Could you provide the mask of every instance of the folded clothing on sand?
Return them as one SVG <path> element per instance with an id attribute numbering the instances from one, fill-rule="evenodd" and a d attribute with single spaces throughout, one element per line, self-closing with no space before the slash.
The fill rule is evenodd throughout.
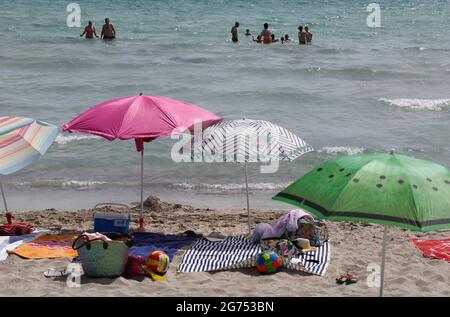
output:
<path id="1" fill-rule="evenodd" d="M 259 247 L 243 236 L 238 236 L 234 237 L 229 237 L 221 241 L 210 241 L 206 239 L 202 239 L 195 243 L 184 255 L 178 269 L 179 272 L 201 272 L 255 267 L 257 255 L 263 250 Z M 287 269 L 302 271 L 321 276 L 325 274 L 330 258 L 330 254 L 328 242 L 325 242 L 322 246 L 312 251 L 300 253 L 290 259 L 289 263 L 285 264 Z"/>
<path id="2" fill-rule="evenodd" d="M 425 255 L 432 258 L 443 260 L 450 262 L 450 238 L 445 239 L 433 240 L 428 240 L 416 238 L 411 238 L 416 247 Z"/>
<path id="3" fill-rule="evenodd" d="M 23 244 L 13 250 L 7 252 L 29 259 L 55 258 L 59 258 L 64 257 L 73 258 L 77 256 L 77 251 L 72 249 L 72 245 L 73 241 L 78 235 L 74 234 L 45 234 L 29 242 Z"/>
<path id="4" fill-rule="evenodd" d="M 134 255 L 143 257 L 145 259 L 152 252 L 158 250 L 166 252 L 168 255 L 171 262 L 176 252 L 181 249 L 192 244 L 200 238 L 184 235 L 166 235 L 154 233 L 144 232 L 137 232 L 133 234 L 135 243 L 129 252 L 129 255 Z"/>

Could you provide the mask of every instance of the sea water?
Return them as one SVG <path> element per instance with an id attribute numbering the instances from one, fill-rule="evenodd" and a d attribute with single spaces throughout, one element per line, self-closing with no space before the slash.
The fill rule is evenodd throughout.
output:
<path id="1" fill-rule="evenodd" d="M 282 163 L 277 173 L 261 174 L 257 165 L 250 164 L 249 175 L 252 206 L 281 206 L 270 202 L 271 196 L 321 162 L 346 154 L 365 152 L 387 152 L 393 148 L 398 152 L 450 166 L 449 134 L 450 102 L 450 30 L 448 26 L 450 7 L 448 1 L 377 1 L 381 9 L 380 28 L 367 27 L 369 1 L 293 1 L 175 0 L 171 1 L 117 0 L 75 1 L 81 8 L 81 28 L 67 26 L 69 1 L 52 0 L 0 1 L 0 115 L 27 116 L 60 125 L 90 107 L 110 98 L 140 94 L 162 95 L 184 100 L 209 110 L 226 119 L 250 118 L 268 120 L 291 130 L 313 146 L 317 150 L 289 163 Z M 43 159 L 16 173 L 2 178 L 13 210 L 52 207 L 74 209 L 107 200 L 126 202 L 139 200 L 140 158 L 132 141 L 107 141 L 98 137 L 61 133 Z M 173 139 L 161 138 L 145 146 L 145 194 L 157 194 L 168 200 L 191 202 L 205 206 L 245 206 L 243 167 L 237 164 L 175 163 L 169 158 Z M 313 35 L 313 45 L 281 44 L 259 45 L 244 36 L 245 28 L 257 35 L 266 21 L 277 38 L 287 33 L 296 41 L 298 25 L 308 25 Z M 117 41 L 85 40 L 79 37 L 88 20 L 92 20 L 99 34 L 104 17 L 109 17 L 117 31 Z M 230 42 L 230 30 L 236 20 L 240 22 L 238 45 Z"/>

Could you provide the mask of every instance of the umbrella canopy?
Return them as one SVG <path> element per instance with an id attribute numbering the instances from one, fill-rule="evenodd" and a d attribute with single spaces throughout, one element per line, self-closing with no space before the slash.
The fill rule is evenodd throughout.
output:
<path id="1" fill-rule="evenodd" d="M 29 118 L 15 117 L 0 117 L 0 174 L 5 175 L 11 174 L 25 167 L 41 157 L 48 149 L 58 135 L 58 127 L 44 122 Z"/>
<path id="2" fill-rule="evenodd" d="M 229 120 L 221 122 L 211 126 L 204 131 L 201 146 L 202 151 L 197 151 L 193 153 L 197 159 L 200 155 L 207 156 L 211 155 L 214 157 L 225 162 L 260 162 L 265 160 L 274 159 L 291 161 L 306 153 L 313 151 L 312 147 L 299 137 L 290 131 L 271 122 L 262 120 L 257 120 L 244 119 L 240 120 Z"/>
<path id="3" fill-rule="evenodd" d="M 202 128 L 205 129 L 210 125 L 215 123 L 221 121 L 221 118 L 210 112 L 197 106 L 181 101 L 161 96 L 146 96 L 140 95 L 127 97 L 111 99 L 95 106 L 82 113 L 68 123 L 62 125 L 63 131 L 97 135 L 105 138 L 109 140 L 119 139 L 124 140 L 135 139 L 138 152 L 143 149 L 143 141 L 148 142 L 160 136 L 169 136 L 173 133 L 188 133 L 193 130 L 196 121 L 201 122 Z"/>
<path id="4" fill-rule="evenodd" d="M 273 199 L 284 201 L 305 208 L 320 217 L 335 220 L 364 221 L 397 226 L 419 231 L 439 230 L 450 227 L 450 170 L 442 165 L 402 155 L 393 154 L 360 154 L 342 157 L 336 160 L 327 162 L 308 173 L 276 195 Z"/>
<path id="5" fill-rule="evenodd" d="M 29 118 L 15 117 L 0 117 L 0 175 L 9 175 L 27 166 L 40 158 L 48 149 L 58 135 L 58 127 L 44 122 Z M 0 187 L 6 211 L 8 212 L 7 204 L 3 188 L 0 181 Z"/>
<path id="6" fill-rule="evenodd" d="M 259 162 L 271 160 L 278 160 L 291 161 L 306 153 L 313 151 L 312 147 L 299 137 L 290 131 L 273 123 L 262 120 L 257 120 L 243 119 L 241 120 L 230 120 L 221 122 L 211 126 L 204 131 L 203 138 L 200 145 L 201 151 L 194 145 L 193 157 L 197 160 L 203 159 L 207 161 L 211 161 L 215 160 L 225 162 L 244 163 L 245 169 L 245 177 L 248 221 L 249 233 L 250 231 L 250 210 L 248 186 L 248 181 L 247 162 Z"/>
<path id="7" fill-rule="evenodd" d="M 134 96 L 112 99 L 92 107 L 61 127 L 65 131 L 97 135 L 110 140 L 119 139 L 123 140 L 134 139 L 136 144 L 137 151 L 141 152 L 141 195 L 140 228 L 144 229 L 143 212 L 143 170 L 144 142 L 149 142 L 160 136 L 169 136 L 175 133 L 189 133 L 193 131 L 195 125 L 200 124 L 204 130 L 210 125 L 219 122 L 221 118 L 210 112 L 197 106 L 181 101 L 161 96 Z"/>
<path id="8" fill-rule="evenodd" d="M 397 226 L 418 231 L 429 231 L 450 228 L 450 170 L 443 166 L 432 162 L 393 153 L 388 154 L 360 154 L 342 157 L 336 160 L 327 162 L 312 170 L 272 198 L 302 207 L 321 218 L 332 220 L 341 220 L 358 221 L 384 224 L 381 273 L 380 296 L 383 295 L 385 257 L 387 241 L 387 225 Z"/>

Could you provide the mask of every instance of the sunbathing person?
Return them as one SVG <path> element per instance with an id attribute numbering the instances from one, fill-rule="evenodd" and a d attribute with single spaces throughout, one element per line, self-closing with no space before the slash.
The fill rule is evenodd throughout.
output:
<path id="1" fill-rule="evenodd" d="M 84 32 L 79 36 L 82 37 L 85 35 L 86 40 L 87 39 L 92 39 L 94 38 L 94 34 L 96 38 L 100 37 L 96 34 L 96 30 L 94 26 L 93 28 L 93 24 L 92 21 L 88 21 L 88 25 L 85 27 Z"/>

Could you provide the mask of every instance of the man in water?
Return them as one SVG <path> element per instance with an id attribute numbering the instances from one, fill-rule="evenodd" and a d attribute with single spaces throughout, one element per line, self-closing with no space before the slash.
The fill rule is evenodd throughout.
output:
<path id="1" fill-rule="evenodd" d="M 88 21 L 88 25 L 85 27 L 84 32 L 79 36 L 82 37 L 85 35 L 86 40 L 87 39 L 92 39 L 94 38 L 94 34 L 96 38 L 100 37 L 96 34 L 96 30 L 94 26 L 93 28 L 93 24 L 92 21 Z"/>
<path id="2" fill-rule="evenodd" d="M 308 26 L 305 26 L 306 40 L 306 44 L 312 44 L 312 38 L 313 36 L 311 32 L 309 32 L 309 30 Z"/>
<path id="3" fill-rule="evenodd" d="M 110 22 L 109 18 L 105 18 L 105 23 L 103 26 L 101 34 L 101 38 L 105 40 L 111 40 L 116 38 L 116 32 L 114 27 Z"/>
<path id="4" fill-rule="evenodd" d="M 235 25 L 232 27 L 231 32 L 231 38 L 232 42 L 236 43 L 237 41 L 238 43 L 238 32 L 239 22 L 235 22 Z"/>
<path id="5" fill-rule="evenodd" d="M 283 37 L 280 38 L 281 44 L 284 44 L 285 42 L 285 38 Z"/>
<path id="6" fill-rule="evenodd" d="M 286 43 L 290 42 L 291 41 L 288 34 L 285 34 L 284 39 Z"/>
<path id="7" fill-rule="evenodd" d="M 262 32 L 261 33 L 262 42 L 265 44 L 269 44 L 272 43 L 272 39 L 271 32 L 270 32 L 268 23 L 264 23 L 264 28 Z"/>
<path id="8" fill-rule="evenodd" d="M 271 34 L 271 42 L 274 43 L 279 41 L 279 40 L 275 38 L 275 34 Z"/>
<path id="9" fill-rule="evenodd" d="M 252 34 L 249 29 L 246 29 L 245 37 L 246 36 L 252 36 Z"/>
<path id="10" fill-rule="evenodd" d="M 298 29 L 299 32 L 298 33 L 299 44 L 304 45 L 302 44 L 306 44 L 306 35 L 307 35 L 305 31 L 303 30 L 303 26 L 299 26 Z"/>

